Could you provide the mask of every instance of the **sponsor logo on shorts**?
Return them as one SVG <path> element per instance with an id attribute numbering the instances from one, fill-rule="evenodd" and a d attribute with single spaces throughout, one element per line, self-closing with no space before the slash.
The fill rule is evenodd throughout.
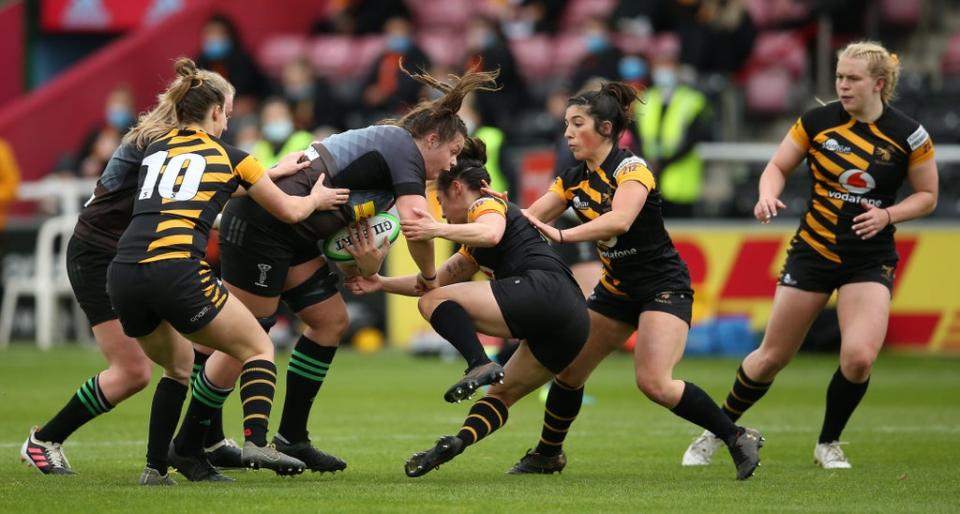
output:
<path id="1" fill-rule="evenodd" d="M 794 279 L 792 277 L 789 273 L 784 273 L 781 277 L 781 283 L 785 285 L 795 286 L 799 283 Z"/>
<path id="2" fill-rule="evenodd" d="M 260 274 L 258 279 L 255 283 L 256 286 L 263 287 L 269 287 L 266 283 L 267 273 L 273 267 L 270 265 L 261 263 L 256 265 L 259 270 Z"/>
<path id="3" fill-rule="evenodd" d="M 834 138 L 830 138 L 822 143 L 822 148 L 825 150 L 836 153 L 849 153 L 852 151 L 851 147 L 839 144 Z"/>
<path id="4" fill-rule="evenodd" d="M 895 280 L 895 266 L 881 265 L 881 274 L 883 279 L 891 283 Z"/>
<path id="5" fill-rule="evenodd" d="M 655 295 L 654 300 L 655 302 L 663 304 L 672 304 L 671 293 L 667 292 L 663 292 Z"/>
<path id="6" fill-rule="evenodd" d="M 204 317 L 211 309 L 211 305 L 206 305 L 196 314 L 192 317 L 190 319 L 191 322 L 195 322 Z"/>

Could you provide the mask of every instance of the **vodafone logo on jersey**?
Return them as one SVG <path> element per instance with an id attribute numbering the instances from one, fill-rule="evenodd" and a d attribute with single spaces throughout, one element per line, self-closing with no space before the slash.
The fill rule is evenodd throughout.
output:
<path id="1" fill-rule="evenodd" d="M 870 174 L 862 170 L 856 169 L 852 169 L 844 172 L 838 179 L 840 184 L 849 192 L 857 194 L 863 194 L 873 190 L 876 186 L 876 181 Z"/>

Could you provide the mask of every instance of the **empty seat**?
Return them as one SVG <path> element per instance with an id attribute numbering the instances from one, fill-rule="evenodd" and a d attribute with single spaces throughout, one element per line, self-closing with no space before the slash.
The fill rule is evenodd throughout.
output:
<path id="1" fill-rule="evenodd" d="M 462 32 L 457 33 L 444 30 L 424 30 L 419 33 L 417 37 L 418 44 L 431 60 L 432 64 L 442 66 L 454 68 L 459 68 L 464 58 L 465 40 Z"/>
<path id="2" fill-rule="evenodd" d="M 443 28 L 449 30 L 463 30 L 475 9 L 471 0 L 445 0 L 441 1 L 425 0 L 406 0 L 418 28 Z"/>
<path id="3" fill-rule="evenodd" d="M 775 64 L 785 68 L 796 78 L 806 75 L 808 58 L 806 48 L 803 40 L 799 33 L 791 31 L 783 31 L 771 32 L 761 32 L 756 38 L 748 66 L 762 68 Z"/>
<path id="4" fill-rule="evenodd" d="M 745 86 L 745 100 L 747 110 L 753 114 L 766 115 L 775 115 L 787 112 L 789 105 L 790 86 L 792 81 L 790 72 L 778 66 L 773 66 L 754 73 L 747 79 Z"/>
<path id="5" fill-rule="evenodd" d="M 357 55 L 360 45 L 359 41 L 347 36 L 336 35 L 328 36 L 317 36 L 309 42 L 306 52 L 309 61 L 318 74 L 336 80 L 347 66 L 347 63 Z"/>
<path id="6" fill-rule="evenodd" d="M 572 74 L 573 71 L 586 54 L 586 49 L 583 37 L 579 32 L 566 32 L 559 35 L 555 38 L 552 46 L 553 54 L 553 70 L 552 74 L 559 77 L 566 77 Z"/>
<path id="7" fill-rule="evenodd" d="M 943 73 L 949 76 L 953 76 L 953 80 L 956 80 L 956 76 L 960 75 L 960 32 L 951 37 L 943 56 Z"/>
<path id="8" fill-rule="evenodd" d="M 286 34 L 269 37 L 257 48 L 257 60 L 263 70 L 268 74 L 275 77 L 279 75 L 283 67 L 292 61 L 305 55 L 307 46 L 306 37 L 302 35 L 297 35 Z"/>
<path id="9" fill-rule="evenodd" d="M 617 5 L 617 0 L 570 0 L 565 8 L 561 22 L 561 29 L 567 30 L 579 27 L 585 18 L 596 17 L 603 19 L 608 18 Z"/>
<path id="10" fill-rule="evenodd" d="M 537 35 L 530 37 L 509 40 L 510 47 L 516 60 L 521 73 L 528 82 L 539 82 L 551 73 L 553 52 L 551 39 L 541 35 Z"/>
<path id="11" fill-rule="evenodd" d="M 641 36 L 624 33 L 616 34 L 614 40 L 617 47 L 626 54 L 649 56 L 652 51 L 654 40 L 651 36 Z"/>
<path id="12" fill-rule="evenodd" d="M 917 26 L 920 20 L 922 5 L 922 0 L 880 0 L 879 5 L 880 20 L 888 25 L 906 28 L 913 28 Z"/>

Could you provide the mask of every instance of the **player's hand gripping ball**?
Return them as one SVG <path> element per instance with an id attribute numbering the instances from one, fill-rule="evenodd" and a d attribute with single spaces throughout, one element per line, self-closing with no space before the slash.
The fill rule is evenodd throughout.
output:
<path id="1" fill-rule="evenodd" d="M 385 240 L 389 240 L 391 244 L 397 239 L 400 233 L 400 221 L 390 213 L 382 212 L 366 219 L 373 232 L 373 248 L 379 248 L 383 246 Z M 354 259 L 346 249 L 352 242 L 348 228 L 343 226 L 323 242 L 323 252 L 326 258 L 332 261 L 343 263 L 352 262 Z"/>

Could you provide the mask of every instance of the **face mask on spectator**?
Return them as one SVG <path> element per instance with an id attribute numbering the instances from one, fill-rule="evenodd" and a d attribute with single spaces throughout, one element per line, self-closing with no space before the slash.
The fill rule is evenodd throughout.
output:
<path id="1" fill-rule="evenodd" d="M 659 68 L 654 70 L 652 78 L 653 84 L 657 87 L 663 89 L 672 89 L 677 85 L 678 79 L 676 71 L 670 68 Z"/>
<path id="2" fill-rule="evenodd" d="M 306 100 L 312 97 L 314 92 L 312 85 L 306 84 L 301 86 L 289 87 L 284 88 L 284 92 L 286 97 L 291 100 L 296 101 Z"/>
<path id="3" fill-rule="evenodd" d="M 224 58 L 228 55 L 232 47 L 231 41 L 225 38 L 209 38 L 204 41 L 203 46 L 203 55 L 209 59 L 215 60 Z"/>
<path id="4" fill-rule="evenodd" d="M 129 109 L 123 108 L 110 108 L 107 110 L 106 117 L 107 123 L 112 127 L 119 130 L 123 130 L 130 127 L 133 123 L 133 114 Z"/>
<path id="5" fill-rule="evenodd" d="M 291 120 L 277 120 L 266 123 L 261 130 L 264 138 L 273 143 L 282 143 L 293 133 L 293 125 Z"/>
<path id="6" fill-rule="evenodd" d="M 410 37 L 401 35 L 395 35 L 387 37 L 386 41 L 386 48 L 392 52 L 401 53 L 405 53 L 412 47 L 412 42 Z"/>
<path id="7" fill-rule="evenodd" d="M 632 81 L 637 81 L 646 79 L 647 69 L 646 63 L 640 58 L 636 56 L 625 56 L 619 63 L 619 74 L 623 80 Z"/>
<path id="8" fill-rule="evenodd" d="M 587 52 L 591 54 L 596 54 L 608 49 L 609 44 L 605 36 L 599 33 L 589 33 L 584 36 L 585 45 Z"/>

